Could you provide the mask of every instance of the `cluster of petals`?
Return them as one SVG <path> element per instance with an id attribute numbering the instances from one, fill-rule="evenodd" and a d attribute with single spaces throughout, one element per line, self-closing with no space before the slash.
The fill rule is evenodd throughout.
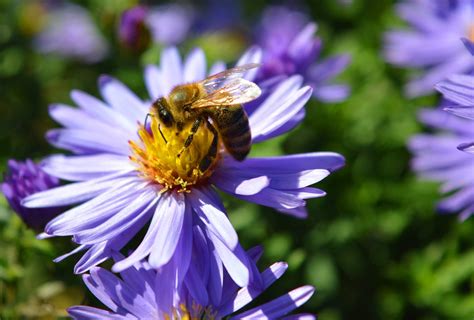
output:
<path id="1" fill-rule="evenodd" d="M 297 74 L 303 76 L 305 84 L 310 85 L 313 89 L 313 97 L 319 101 L 328 102 L 337 102 L 345 100 L 350 93 L 349 86 L 342 84 L 333 84 L 332 79 L 345 70 L 351 59 L 348 55 L 338 55 L 319 61 L 322 49 L 322 40 L 314 35 L 318 27 L 314 22 L 310 22 L 308 17 L 301 12 L 282 7 L 269 7 L 263 14 L 256 36 L 257 44 L 263 48 L 262 66 L 256 79 L 258 84 L 267 84 L 277 79 Z"/>
<path id="2" fill-rule="evenodd" d="M 75 272 L 82 273 L 111 257 L 112 252 L 121 250 L 138 232 L 146 227 L 146 232 L 140 244 L 124 259 L 116 263 L 111 270 L 119 273 L 145 258 L 154 269 L 171 265 L 180 266 L 176 272 L 186 275 L 189 264 L 184 262 L 193 254 L 193 230 L 198 227 L 215 254 L 218 267 L 225 268 L 234 282 L 245 287 L 251 279 L 250 263 L 239 243 L 237 235 L 227 216 L 216 189 L 224 191 L 244 200 L 274 208 L 280 212 L 301 218 L 306 217 L 305 199 L 324 196 L 324 191 L 309 186 L 321 180 L 344 164 L 344 157 L 331 152 L 309 153 L 276 157 L 249 158 L 240 163 L 223 153 L 208 183 L 193 187 L 189 193 L 173 191 L 160 192 L 160 187 L 143 178 L 129 159 L 130 151 L 128 141 L 137 138 L 138 121 L 143 123 L 153 100 L 170 92 L 176 85 L 200 80 L 206 77 L 206 60 L 202 50 L 196 49 L 183 62 L 176 48 L 164 49 L 161 58 L 161 66 L 149 66 L 145 72 L 145 82 L 151 99 L 141 100 L 122 83 L 108 76 L 100 77 L 99 86 L 103 101 L 81 91 L 72 91 L 71 98 L 79 108 L 58 104 L 50 108 L 50 115 L 65 128 L 48 131 L 47 139 L 56 147 L 70 151 L 73 155 L 54 155 L 42 161 L 42 169 L 48 174 L 71 183 L 29 196 L 21 203 L 27 208 L 69 206 L 69 209 L 48 223 L 41 237 L 70 236 L 79 246 L 70 253 L 58 258 L 57 262 L 72 253 L 86 251 L 75 267 Z M 254 144 L 285 133 L 295 127 L 302 119 L 305 104 L 311 96 L 311 88 L 302 84 L 302 77 L 294 76 L 281 82 L 249 111 L 249 119 Z M 243 55 L 237 65 L 261 61 L 261 51 L 253 47 Z M 209 75 L 226 69 L 224 63 L 217 63 L 210 68 Z M 256 71 L 251 69 L 245 76 L 248 80 L 254 79 Z"/>
<path id="3" fill-rule="evenodd" d="M 474 213 L 474 95 L 474 75 L 453 75 L 436 85 L 437 90 L 442 93 L 445 100 L 437 110 L 424 109 L 420 114 L 420 118 L 423 123 L 444 132 L 436 134 L 423 134 L 413 137 L 410 143 L 410 147 L 414 154 L 413 165 L 414 169 L 423 177 L 442 182 L 442 192 L 451 194 L 439 203 L 439 209 L 444 212 L 460 212 L 460 219 L 464 220 Z M 474 45 L 465 39 L 466 46 L 474 56 Z"/>
<path id="4" fill-rule="evenodd" d="M 462 37 L 474 39 L 474 0 L 441 0 L 437 1 L 427 0 L 406 0 L 396 6 L 399 16 L 409 24 L 409 28 L 389 31 L 385 36 L 385 43 L 384 54 L 388 62 L 399 66 L 417 68 L 421 70 L 418 75 L 406 85 L 406 94 L 411 97 L 421 96 L 433 92 L 434 85 L 443 80 L 450 75 L 458 73 L 467 73 L 474 70 L 474 61 L 459 40 Z"/>
<path id="5" fill-rule="evenodd" d="M 201 257 L 193 256 L 192 265 L 198 266 L 196 277 L 187 277 L 179 289 L 169 286 L 169 279 L 173 272 L 167 268 L 163 268 L 157 271 L 144 261 L 138 262 L 132 266 L 120 272 L 120 277 L 100 267 L 93 267 L 89 273 L 82 276 L 87 287 L 109 310 L 101 309 L 87 306 L 74 306 L 68 309 L 69 313 L 75 320 L 98 319 L 222 319 L 228 316 L 232 319 L 315 319 L 314 315 L 306 314 L 286 315 L 306 302 L 314 292 L 314 288 L 310 286 L 301 286 L 274 300 L 242 312 L 241 309 L 251 302 L 283 275 L 287 268 L 287 264 L 283 262 L 275 263 L 261 273 L 256 269 L 255 264 L 263 252 L 259 246 L 248 251 L 248 255 L 252 262 L 255 273 L 254 280 L 246 286 L 242 287 L 233 282 L 225 271 L 214 269 L 212 254 L 206 251 L 206 245 L 201 243 Z M 120 255 L 114 253 L 114 257 L 120 259 Z"/>

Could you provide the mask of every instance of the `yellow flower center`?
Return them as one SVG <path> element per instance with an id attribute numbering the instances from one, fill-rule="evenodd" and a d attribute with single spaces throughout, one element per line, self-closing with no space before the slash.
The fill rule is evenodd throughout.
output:
<path id="1" fill-rule="evenodd" d="M 217 317 L 218 313 L 217 311 L 213 311 L 212 307 L 203 307 L 193 301 L 191 310 L 190 311 L 184 304 L 180 304 L 179 309 L 173 310 L 172 315 L 165 314 L 164 317 L 165 320 L 214 320 L 218 319 Z"/>
<path id="2" fill-rule="evenodd" d="M 472 42 L 474 42 L 474 24 L 471 24 L 468 30 L 468 33 L 467 38 Z"/>
<path id="3" fill-rule="evenodd" d="M 129 141 L 132 151 L 130 159 L 138 165 L 138 169 L 143 177 L 162 186 L 161 192 L 173 189 L 179 192 L 190 192 L 190 187 L 198 184 L 210 177 L 220 156 L 218 154 L 213 159 L 204 171 L 200 165 L 202 160 L 206 160 L 213 137 L 212 133 L 205 125 L 201 125 L 196 133 L 195 133 L 191 144 L 185 149 L 184 146 L 186 140 L 190 134 L 192 123 L 186 124 L 180 132 L 175 126 L 169 127 L 162 125 L 157 116 L 152 116 L 149 130 L 140 124 L 138 132 L 141 141 Z"/>

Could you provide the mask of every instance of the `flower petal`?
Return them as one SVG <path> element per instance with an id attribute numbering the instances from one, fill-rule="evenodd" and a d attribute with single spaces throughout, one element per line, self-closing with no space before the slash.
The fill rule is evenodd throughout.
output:
<path id="1" fill-rule="evenodd" d="M 225 212 L 221 211 L 207 195 L 199 190 L 195 189 L 189 197 L 193 207 L 200 219 L 207 229 L 217 237 L 232 251 L 238 243 L 238 237 L 236 232 L 229 220 Z"/>
<path id="2" fill-rule="evenodd" d="M 94 179 L 118 172 L 125 172 L 135 170 L 134 166 L 130 163 L 126 157 L 112 154 L 93 154 L 95 155 L 79 156 L 74 156 L 54 155 L 44 159 L 41 163 L 41 168 L 50 175 L 63 179 L 73 181 L 82 181 Z"/>
<path id="3" fill-rule="evenodd" d="M 92 319 L 101 320 L 118 320 L 135 319 L 139 319 L 132 315 L 128 315 L 124 316 L 113 313 L 109 311 L 104 310 L 86 306 L 74 306 L 67 309 L 69 315 L 75 320 L 88 320 Z"/>
<path id="4" fill-rule="evenodd" d="M 88 200 L 100 194 L 114 186 L 121 181 L 131 182 L 136 179 L 125 178 L 118 174 L 114 174 L 103 177 L 83 182 L 74 183 L 40 192 L 34 194 L 24 199 L 22 205 L 29 208 L 64 206 L 74 204 Z"/>
<path id="5" fill-rule="evenodd" d="M 205 55 L 202 49 L 196 48 L 189 54 L 184 64 L 184 82 L 186 83 L 198 81 L 203 80 L 206 76 L 206 60 Z"/>
<path id="6" fill-rule="evenodd" d="M 314 292 L 314 288 L 311 286 L 304 286 L 297 289 L 291 291 L 285 295 L 278 298 L 270 302 L 235 316 L 230 319 L 238 319 L 247 320 L 254 319 L 276 319 L 281 317 L 292 311 L 297 308 L 303 304 L 312 296 Z"/>
<path id="7" fill-rule="evenodd" d="M 123 83 L 112 77 L 103 75 L 99 79 L 99 84 L 101 93 L 107 103 L 125 117 L 129 121 L 135 124 L 138 122 L 143 122 L 147 112 L 147 105 L 142 101 L 127 87 Z"/>

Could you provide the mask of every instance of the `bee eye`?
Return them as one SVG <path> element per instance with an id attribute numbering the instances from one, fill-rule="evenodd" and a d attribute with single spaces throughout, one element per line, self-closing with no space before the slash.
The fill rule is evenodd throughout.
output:
<path id="1" fill-rule="evenodd" d="M 158 99 L 154 104 L 155 107 L 157 111 L 158 116 L 163 124 L 168 127 L 169 127 L 173 124 L 174 120 L 173 116 L 169 110 L 167 109 L 165 105 L 161 99 Z"/>

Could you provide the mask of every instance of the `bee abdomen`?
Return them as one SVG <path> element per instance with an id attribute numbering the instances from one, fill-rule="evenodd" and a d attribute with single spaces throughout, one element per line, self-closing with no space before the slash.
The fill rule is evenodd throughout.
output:
<path id="1" fill-rule="evenodd" d="M 219 111 L 215 112 L 212 117 L 217 126 L 225 147 L 228 152 L 237 160 L 240 161 L 244 160 L 250 151 L 251 143 L 251 134 L 247 115 L 241 106 L 234 106 L 230 107 L 222 107 Z"/>

